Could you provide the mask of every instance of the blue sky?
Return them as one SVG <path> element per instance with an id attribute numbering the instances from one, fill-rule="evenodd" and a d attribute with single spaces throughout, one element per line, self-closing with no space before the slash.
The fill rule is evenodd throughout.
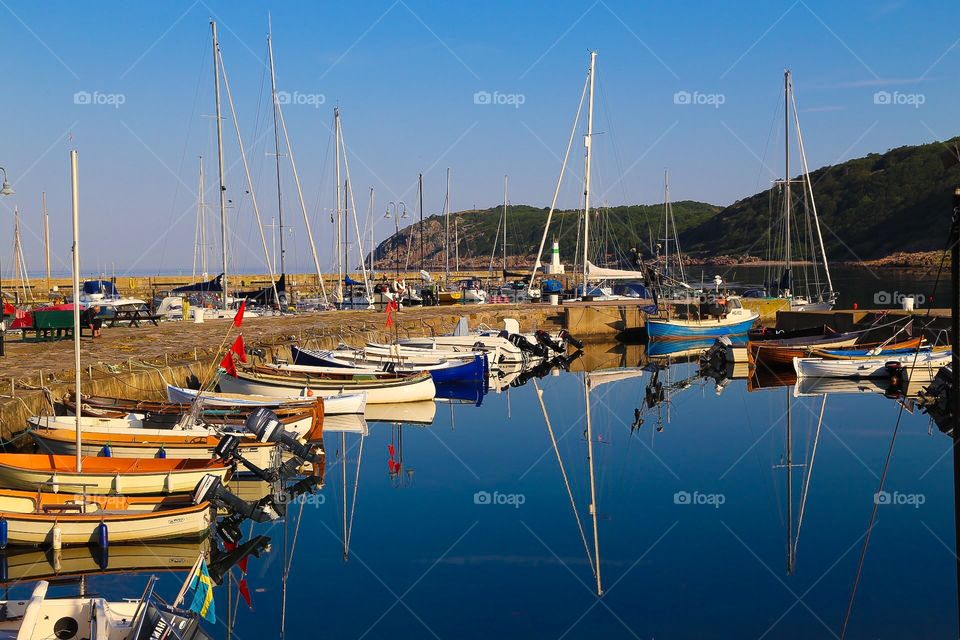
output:
<path id="1" fill-rule="evenodd" d="M 442 208 L 446 167 L 453 169 L 452 209 L 490 206 L 501 201 L 503 174 L 509 174 L 511 202 L 549 205 L 585 75 L 589 49 L 599 50 L 594 174 L 598 204 L 660 202 L 664 169 L 670 169 L 672 198 L 727 204 L 763 189 L 782 172 L 782 69 L 792 68 L 810 169 L 898 146 L 949 138 L 957 133 L 960 5 L 938 2 L 543 2 L 286 2 L 40 3 L 0 0 L 0 50 L 5 90 L 0 106 L 0 161 L 18 193 L 0 200 L 0 251 L 4 276 L 10 273 L 14 205 L 21 207 L 24 245 L 30 270 L 41 269 L 39 193 L 48 192 L 55 271 L 69 264 L 70 228 L 68 150 L 76 147 L 80 155 L 83 270 L 125 273 L 191 271 L 196 217 L 197 155 L 206 157 L 206 201 L 216 203 L 212 65 L 208 18 L 217 19 L 225 63 L 264 224 L 277 213 L 268 76 L 265 72 L 267 13 L 272 12 L 278 87 L 292 97 L 284 111 L 322 263 L 329 267 L 332 251 L 332 107 L 339 104 L 364 242 L 369 187 L 375 188 L 374 232 L 380 241 L 393 226 L 382 218 L 387 201 L 401 201 L 415 209 L 417 172 L 424 172 L 426 215 Z M 265 269 L 228 105 L 224 97 L 226 157 L 234 269 Z M 288 163 L 284 157 L 283 182 L 288 271 L 311 271 L 311 260 Z M 577 205 L 584 147 L 578 138 L 571 153 L 571 174 L 561 190 L 561 206 Z M 487 92 L 504 104 L 476 104 L 477 92 Z M 219 239 L 215 206 L 209 209 L 211 237 Z M 676 104 L 676 93 L 687 92 L 697 104 Z"/>

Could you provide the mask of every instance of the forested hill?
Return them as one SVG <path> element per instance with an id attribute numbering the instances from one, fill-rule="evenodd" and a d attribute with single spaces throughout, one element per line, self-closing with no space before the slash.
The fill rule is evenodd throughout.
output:
<path id="1" fill-rule="evenodd" d="M 960 137 L 948 141 L 902 147 L 818 169 L 810 174 L 828 256 L 835 261 L 878 258 L 900 251 L 926 251 L 942 249 L 948 229 L 954 187 L 960 185 L 960 164 L 948 160 L 960 154 Z M 725 207 L 685 200 L 672 204 L 683 251 L 701 257 L 748 254 L 765 258 L 772 204 L 778 201 L 779 191 L 766 190 Z M 602 238 L 611 251 L 628 252 L 631 247 L 643 248 L 663 233 L 663 204 L 604 207 L 591 229 L 591 239 Z M 496 240 L 498 265 L 502 256 L 502 238 L 498 238 L 502 207 L 452 213 L 450 219 L 450 243 L 459 235 L 460 266 L 487 266 Z M 508 265 L 532 264 L 541 238 L 548 209 L 513 204 L 508 208 L 507 245 Z M 378 245 L 375 258 L 381 267 L 390 267 L 399 256 L 400 265 L 418 266 L 420 258 L 419 224 L 414 224 Z M 563 261 L 571 263 L 578 237 L 578 211 L 556 211 L 548 240 L 559 239 Z M 445 220 L 441 215 L 434 215 L 424 220 L 424 264 L 443 265 Z M 451 247 L 451 268 L 455 250 Z"/>

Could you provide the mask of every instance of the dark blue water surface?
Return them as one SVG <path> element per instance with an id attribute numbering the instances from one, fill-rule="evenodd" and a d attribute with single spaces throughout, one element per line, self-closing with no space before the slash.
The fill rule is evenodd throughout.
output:
<path id="1" fill-rule="evenodd" d="M 719 395 L 712 381 L 697 380 L 695 364 L 675 364 L 660 376 L 672 389 L 667 403 L 642 411 L 643 424 L 631 433 L 635 408 L 641 407 L 650 373 L 592 386 L 590 396 L 594 458 L 597 542 L 591 516 L 583 373 L 565 373 L 538 381 L 582 528 L 581 535 L 533 383 L 485 397 L 481 406 L 440 404 L 430 426 L 371 422 L 367 438 L 354 434 L 326 434 L 326 483 L 318 498 L 293 508 L 286 522 L 254 528 L 272 537 L 272 552 L 248 563 L 253 610 L 239 604 L 231 637 L 254 640 L 281 635 L 283 557 L 291 557 L 284 628 L 289 638 L 832 638 L 840 635 L 900 405 L 878 393 L 828 395 L 812 470 L 809 465 L 823 396 L 794 398 L 792 386 L 748 392 L 745 380 L 732 380 Z M 848 638 L 944 638 L 957 636 L 951 442 L 922 415 L 903 412 L 884 488 L 890 503 L 879 505 L 847 631 Z M 147 573 L 89 577 L 85 588 L 114 598 L 140 596 Z M 227 637 L 227 586 L 216 588 L 217 624 L 209 628 L 218 637 Z M 792 435 L 792 512 L 788 512 L 787 406 Z M 173 598 L 184 574 L 164 573 L 159 592 Z M 398 479 L 389 475 L 389 444 L 405 465 Z M 598 547 L 601 597 L 592 565 Z M 350 551 L 344 552 L 344 497 Z M 77 593 L 74 584 L 56 588 L 55 593 Z M 27 594 L 26 583 L 12 592 Z"/>

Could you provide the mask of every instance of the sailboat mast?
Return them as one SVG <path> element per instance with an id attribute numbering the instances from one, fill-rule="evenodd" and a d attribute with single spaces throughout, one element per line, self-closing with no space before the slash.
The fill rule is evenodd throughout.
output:
<path id="1" fill-rule="evenodd" d="M 268 12 L 268 34 L 267 38 L 271 81 L 271 88 L 273 108 L 273 123 L 275 143 L 278 219 L 280 237 L 279 241 L 280 255 L 280 273 L 285 274 L 285 260 L 283 216 L 281 186 L 280 159 L 280 145 L 278 115 L 278 98 L 277 93 L 273 50 L 272 45 L 272 21 Z"/>
<path id="2" fill-rule="evenodd" d="M 201 263 L 202 275 L 204 279 L 208 278 L 207 245 L 205 214 L 204 189 L 205 189 L 203 163 L 203 158 L 201 155 L 199 158 L 198 220 L 199 227 Z"/>
<path id="3" fill-rule="evenodd" d="M 223 138 L 220 93 L 220 78 L 219 49 L 216 22 L 211 21 L 211 27 L 215 76 L 215 92 L 217 135 L 218 162 L 219 205 L 221 226 L 222 268 L 223 308 L 228 309 L 227 301 L 229 288 L 228 283 L 228 239 L 226 209 L 226 190 L 224 176 L 224 161 Z"/>
<path id="4" fill-rule="evenodd" d="M 447 168 L 446 175 L 445 215 L 445 280 L 449 280 L 450 272 L 450 212 L 450 179 L 451 175 L 450 168 Z"/>
<path id="5" fill-rule="evenodd" d="M 787 574 L 792 576 L 794 568 L 793 521 L 793 471 L 792 448 L 792 414 L 791 397 L 789 389 L 787 389 L 786 435 L 787 508 L 788 549 L 787 560 Z"/>
<path id="6" fill-rule="evenodd" d="M 455 270 L 458 274 L 460 270 L 459 257 L 459 236 L 458 232 L 459 228 L 459 219 L 455 218 L 454 222 L 455 244 Z"/>
<path id="7" fill-rule="evenodd" d="M 592 520 L 594 544 L 594 570 L 598 596 L 603 594 L 600 569 L 600 565 L 598 529 L 598 516 L 596 502 L 596 491 L 592 426 L 590 398 L 591 385 L 589 374 L 585 374 L 584 386 L 586 410 L 585 414 L 586 422 L 586 433 L 588 449 L 588 455 L 590 482 L 590 493 L 591 497 L 589 509 Z"/>
<path id="8" fill-rule="evenodd" d="M 336 247 L 335 251 L 337 256 L 338 280 L 337 291 L 340 292 L 338 296 L 342 303 L 342 291 L 344 270 L 344 266 L 341 252 L 344 239 L 341 234 L 341 221 L 342 217 L 341 204 L 341 178 L 340 155 L 340 140 L 339 107 L 334 107 L 335 156 L 336 212 Z"/>
<path id="9" fill-rule="evenodd" d="M 423 212 L 423 189 L 422 172 L 418 176 L 419 202 L 419 232 L 420 254 L 420 270 L 424 271 L 424 235 Z"/>
<path id="10" fill-rule="evenodd" d="M 504 179 L 503 213 L 503 235 L 502 254 L 504 277 L 505 279 L 506 277 L 505 273 L 507 269 L 507 211 L 508 189 L 508 176 L 505 174 Z"/>
<path id="11" fill-rule="evenodd" d="M 670 275 L 669 260 L 670 226 L 669 225 L 670 218 L 669 211 L 669 175 L 668 170 L 664 170 L 664 177 L 664 234 L 663 238 L 664 244 L 664 275 Z"/>
<path id="12" fill-rule="evenodd" d="M 584 188 L 584 227 L 583 250 L 583 288 L 582 295 L 587 295 L 587 289 L 588 261 L 590 202 L 592 145 L 595 77 L 595 64 L 597 55 L 597 51 L 591 51 L 590 58 L 588 111 L 587 126 L 587 132 L 584 142 L 586 150 Z"/>
<path id="13" fill-rule="evenodd" d="M 49 219 L 46 203 L 45 191 L 41 194 L 41 204 L 43 221 L 44 241 L 46 276 L 46 289 L 49 294 L 51 287 L 51 271 L 50 248 Z"/>
<path id="14" fill-rule="evenodd" d="M 370 258 L 369 260 L 370 264 L 369 268 L 372 278 L 374 267 L 374 254 L 375 250 L 374 227 L 373 213 L 374 209 L 374 197 L 375 193 L 373 188 L 371 186 L 368 207 L 368 218 L 370 226 Z"/>
<path id="15" fill-rule="evenodd" d="M 792 289 L 791 258 L 791 195 L 789 141 L 790 127 L 789 121 L 790 113 L 791 75 L 789 70 L 784 71 L 784 138 L 785 160 L 784 192 L 785 206 L 785 268 L 787 276 L 787 289 Z"/>
<path id="16" fill-rule="evenodd" d="M 79 273 L 80 266 L 79 253 L 79 198 L 78 175 L 78 156 L 76 150 L 70 150 L 71 172 L 71 192 L 73 233 L 72 256 L 73 262 L 72 266 L 74 341 L 74 348 L 75 396 L 77 400 L 75 409 L 76 461 L 76 472 L 82 472 L 81 413 L 82 415 L 80 328 L 80 296 Z"/>

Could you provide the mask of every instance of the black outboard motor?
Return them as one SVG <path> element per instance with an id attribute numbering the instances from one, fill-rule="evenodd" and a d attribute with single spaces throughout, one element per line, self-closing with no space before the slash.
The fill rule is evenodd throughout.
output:
<path id="1" fill-rule="evenodd" d="M 543 358 L 547 357 L 549 354 L 549 350 L 545 345 L 532 343 L 524 336 L 520 334 L 509 334 L 507 338 L 508 341 L 516 346 L 522 351 Z"/>
<path id="2" fill-rule="evenodd" d="M 549 333 L 541 329 L 536 331 L 534 335 L 538 343 L 547 347 L 557 353 L 563 353 L 565 349 L 564 345 L 552 338 Z"/>
<path id="3" fill-rule="evenodd" d="M 583 342 L 569 334 L 567 330 L 564 329 L 559 332 L 559 338 L 563 341 L 577 349 L 583 349 Z"/>
<path id="4" fill-rule="evenodd" d="M 297 440 L 295 436 L 286 433 L 283 424 L 273 412 L 266 408 L 260 408 L 249 415 L 245 422 L 245 429 L 256 437 L 258 441 L 266 443 L 276 443 L 283 449 L 305 462 L 312 463 L 318 463 L 322 453 L 318 453 L 315 445 L 306 445 Z"/>
<path id="5" fill-rule="evenodd" d="M 927 387 L 918 394 L 918 402 L 922 408 L 934 421 L 942 432 L 952 434 L 954 419 L 952 409 L 953 377 L 952 366 L 948 365 L 941 368 Z"/>

